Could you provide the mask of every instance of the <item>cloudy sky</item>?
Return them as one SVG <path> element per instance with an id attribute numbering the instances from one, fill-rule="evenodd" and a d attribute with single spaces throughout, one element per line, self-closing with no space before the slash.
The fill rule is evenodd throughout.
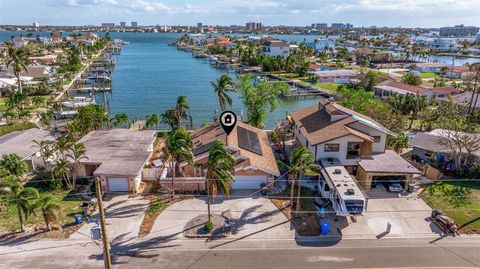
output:
<path id="1" fill-rule="evenodd" d="M 248 21 L 260 21 L 266 25 L 309 25 L 316 22 L 348 22 L 358 26 L 402 26 L 437 27 L 457 24 L 480 25 L 480 0 L 322 0 L 191 0 L 187 1 L 177 0 L 0 0 L 0 24 L 30 24 L 35 21 L 43 25 L 76 25 L 99 24 L 103 22 L 138 21 L 140 25 L 172 24 L 193 25 L 199 22 L 210 25 L 242 25 Z"/>

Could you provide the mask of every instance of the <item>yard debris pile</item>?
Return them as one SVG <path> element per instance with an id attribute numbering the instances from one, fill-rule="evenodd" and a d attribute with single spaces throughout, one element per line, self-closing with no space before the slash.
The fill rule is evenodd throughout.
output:
<path id="1" fill-rule="evenodd" d="M 431 218 L 433 222 L 441 228 L 444 232 L 453 234 L 454 235 L 458 235 L 458 226 L 454 220 L 448 217 L 443 215 L 443 212 L 437 210 L 433 210 L 432 213 Z"/>

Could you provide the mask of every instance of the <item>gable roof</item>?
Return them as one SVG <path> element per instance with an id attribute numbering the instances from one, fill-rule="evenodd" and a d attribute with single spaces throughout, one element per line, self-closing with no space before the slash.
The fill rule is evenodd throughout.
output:
<path id="1" fill-rule="evenodd" d="M 354 123 L 358 122 L 388 134 L 394 134 L 372 119 L 328 100 L 324 99 L 317 104 L 291 113 L 291 117 L 302 134 L 306 137 L 310 144 L 314 145 L 323 143 L 342 137 L 349 135 L 353 135 L 369 141 L 373 141 L 373 138 L 367 134 L 355 129 L 351 125 Z M 332 116 L 340 116 L 337 118 L 332 120 Z"/>
<path id="2" fill-rule="evenodd" d="M 85 146 L 87 159 L 82 160 L 81 163 L 86 164 L 101 164 L 95 171 L 93 175 L 116 175 L 135 176 L 139 173 L 150 156 L 151 152 L 148 150 L 155 140 L 156 131 L 135 131 L 127 129 L 114 129 L 110 130 L 105 130 L 93 131 L 89 133 L 80 140 Z"/>
<path id="3" fill-rule="evenodd" d="M 47 131 L 42 130 L 37 128 L 21 131 L 17 131 L 1 136 L 0 137 L 0 160 L 4 154 L 14 153 L 18 155 L 23 159 L 28 158 L 40 150 L 36 146 L 33 140 L 41 141 L 39 140 L 46 140 L 53 141 L 54 137 Z"/>
<path id="4" fill-rule="evenodd" d="M 210 145 L 215 141 L 223 142 L 226 146 L 238 150 L 238 155 L 246 159 L 247 160 L 236 165 L 238 167 L 253 166 L 261 169 L 275 176 L 280 174 L 267 134 L 264 130 L 256 128 L 245 123 L 238 121 L 235 127 L 228 137 L 226 134 L 218 122 L 217 122 L 196 130 L 191 133 L 190 136 L 194 145 L 194 155 L 198 156 L 208 151 Z M 244 147 L 240 147 L 239 143 L 238 132 L 239 128 L 245 129 L 257 135 L 260 148 L 260 150 L 255 152 L 249 150 Z"/>

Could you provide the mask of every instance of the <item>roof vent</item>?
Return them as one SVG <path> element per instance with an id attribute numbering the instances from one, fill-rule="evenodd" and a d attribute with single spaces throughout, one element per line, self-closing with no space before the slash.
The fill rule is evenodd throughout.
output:
<path id="1" fill-rule="evenodd" d="M 341 174 L 341 170 L 337 168 L 337 169 L 334 170 L 334 174 Z"/>
<path id="2" fill-rule="evenodd" d="M 355 194 L 355 192 L 353 188 L 349 188 L 348 190 L 347 188 L 347 195 L 351 195 Z"/>

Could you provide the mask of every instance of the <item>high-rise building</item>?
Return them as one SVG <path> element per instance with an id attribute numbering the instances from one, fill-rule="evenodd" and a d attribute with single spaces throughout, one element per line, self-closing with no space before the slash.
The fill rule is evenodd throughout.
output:
<path id="1" fill-rule="evenodd" d="M 126 26 L 126 22 L 120 22 L 120 27 L 125 28 Z"/>
<path id="2" fill-rule="evenodd" d="M 479 29 L 479 27 L 471 26 L 465 26 L 463 24 L 459 25 L 456 25 L 452 27 L 444 27 L 440 28 L 440 36 L 473 36 L 478 33 Z"/>
<path id="3" fill-rule="evenodd" d="M 101 27 L 103 28 L 112 29 L 110 28 L 115 28 L 115 23 L 101 23 Z"/>
<path id="4" fill-rule="evenodd" d="M 131 23 L 131 27 L 138 27 L 138 23 L 133 21 Z"/>
<path id="5" fill-rule="evenodd" d="M 326 23 L 313 23 L 311 26 L 312 29 L 324 29 L 328 28 L 328 24 Z"/>
<path id="6" fill-rule="evenodd" d="M 33 25 L 36 29 L 37 28 L 41 25 L 37 22 L 34 22 Z"/>
<path id="7" fill-rule="evenodd" d="M 203 28 L 203 24 L 204 23 L 200 22 L 198 23 L 197 24 L 198 29 L 199 28 Z"/>
<path id="8" fill-rule="evenodd" d="M 248 30 L 253 31 L 262 30 L 262 23 L 260 22 L 247 22 L 245 28 Z"/>

